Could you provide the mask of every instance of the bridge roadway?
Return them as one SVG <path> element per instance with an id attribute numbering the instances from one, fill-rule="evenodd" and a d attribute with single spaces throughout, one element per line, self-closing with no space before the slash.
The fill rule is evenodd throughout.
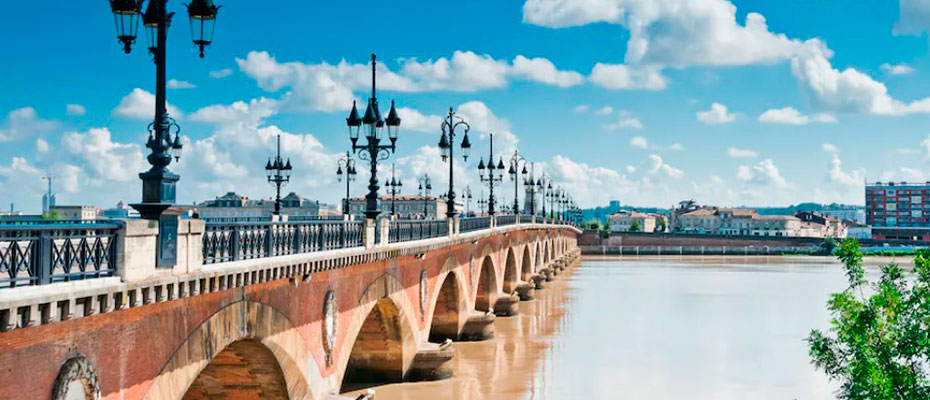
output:
<path id="1" fill-rule="evenodd" d="M 495 318 L 514 314 L 516 301 L 529 299 L 562 269 L 570 266 L 580 257 L 576 239 L 580 231 L 570 225 L 512 216 L 507 220 L 491 218 L 486 227 L 463 233 L 458 220 L 449 220 L 441 236 L 389 244 L 390 226 L 384 223 L 378 236 L 373 221 L 366 221 L 360 246 L 212 263 L 215 249 L 201 220 L 182 220 L 178 240 L 178 265 L 167 269 L 154 267 L 156 224 L 145 221 L 125 221 L 114 244 L 119 264 L 115 276 L 48 284 L 0 289 L 0 399 L 23 399 L 316 399 L 337 398 L 340 392 L 377 383 L 444 378 L 450 375 L 451 341 L 491 338 Z"/>

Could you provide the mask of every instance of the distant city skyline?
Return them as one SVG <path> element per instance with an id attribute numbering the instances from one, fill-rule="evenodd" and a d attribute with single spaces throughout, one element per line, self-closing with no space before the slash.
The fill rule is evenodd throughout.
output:
<path id="1" fill-rule="evenodd" d="M 856 7 L 839 7 L 836 2 L 732 0 L 556 0 L 440 2 L 419 3 L 417 9 L 366 0 L 353 5 L 371 11 L 348 19 L 345 4 L 284 0 L 272 3 L 240 2 L 225 4 L 208 57 L 200 60 L 192 48 L 186 27 L 169 31 L 169 107 L 187 141 L 180 163 L 171 167 L 181 175 L 177 201 L 188 205 L 232 191 L 263 199 L 273 194 L 262 171 L 280 133 L 284 155 L 294 161 L 294 179 L 287 189 L 328 204 L 339 204 L 345 188 L 336 181 L 337 160 L 349 145 L 344 119 L 353 100 L 364 101 L 368 95 L 369 53 L 379 54 L 379 99 L 397 101 L 403 122 L 395 161 L 400 179 L 410 181 L 430 172 L 434 188 L 444 188 L 448 179 L 438 149 L 440 117 L 451 106 L 471 124 L 474 149 L 467 163 L 456 160 L 456 186 L 478 188 L 476 165 L 487 152 L 487 133 L 495 132 L 495 157 L 508 157 L 516 149 L 574 195 L 583 209 L 605 204 L 613 198 L 637 207 L 667 207 L 685 198 L 722 206 L 785 206 L 804 202 L 865 204 L 864 181 L 925 181 L 930 179 L 930 41 L 930 6 L 914 0 L 857 3 Z M 47 184 L 41 176 L 54 175 L 57 204 L 110 206 L 140 201 L 146 127 L 153 115 L 154 65 L 143 51 L 121 54 L 107 5 L 41 1 L 0 3 L 0 12 L 13 16 L 0 30 L 9 38 L 5 52 L 12 62 L 0 64 L 0 190 L 0 203 L 28 213 L 40 213 Z M 364 195 L 368 172 L 361 168 L 351 196 Z M 440 18 L 455 6 L 456 18 Z M 55 9 L 54 13 L 34 13 L 32 9 Z M 180 3 L 170 2 L 173 11 L 183 11 Z"/>

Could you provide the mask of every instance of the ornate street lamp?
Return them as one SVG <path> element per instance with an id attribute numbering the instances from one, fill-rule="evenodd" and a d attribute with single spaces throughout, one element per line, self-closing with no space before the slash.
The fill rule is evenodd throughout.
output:
<path id="1" fill-rule="evenodd" d="M 342 183 L 345 174 L 346 194 L 343 206 L 343 215 L 349 215 L 350 193 L 350 183 L 355 181 L 357 176 L 356 165 L 355 159 L 351 157 L 350 153 L 347 151 L 345 155 L 340 158 L 337 162 L 337 181 Z"/>
<path id="2" fill-rule="evenodd" d="M 477 202 L 479 206 L 481 214 L 484 214 L 487 206 L 488 205 L 488 201 L 484 196 L 483 191 L 483 189 L 479 195 L 479 199 Z"/>
<path id="3" fill-rule="evenodd" d="M 510 166 L 509 171 L 510 178 L 514 183 L 514 189 L 513 214 L 515 215 L 519 214 L 519 182 L 524 179 L 525 179 L 528 173 L 526 166 L 528 162 L 526 159 L 519 154 L 518 150 L 515 150 L 513 155 L 510 159 Z M 521 163 L 522 165 L 522 171 L 521 168 Z"/>
<path id="4" fill-rule="evenodd" d="M 537 184 L 538 182 L 536 178 L 535 171 L 535 163 L 530 163 L 530 168 L 529 173 L 525 175 L 524 186 L 526 193 L 530 200 L 529 205 L 528 215 L 535 215 L 536 211 L 535 202 L 536 198 Z"/>
<path id="5" fill-rule="evenodd" d="M 149 135 L 146 146 L 151 152 L 146 158 L 152 168 L 139 174 L 143 184 L 142 203 L 132 204 L 144 219 L 158 219 L 164 211 L 176 202 L 176 186 L 179 176 L 169 171 L 168 167 L 173 160 L 179 160 L 182 147 L 179 133 L 180 128 L 168 114 L 166 95 L 166 49 L 167 33 L 173 14 L 166 11 L 167 0 L 149 0 L 144 13 L 142 11 L 144 0 L 109 0 L 115 23 L 118 39 L 123 46 L 123 50 L 128 54 L 136 39 L 140 23 L 145 25 L 149 44 L 149 49 L 156 65 L 156 82 L 154 120 L 148 127 Z M 187 6 L 192 29 L 193 44 L 200 46 L 202 58 L 204 48 L 213 42 L 213 28 L 219 7 L 215 6 L 212 0 L 194 0 Z"/>
<path id="6" fill-rule="evenodd" d="M 429 199 L 430 193 L 432 189 L 431 180 L 427 173 L 421 177 L 417 179 L 419 184 L 418 189 L 419 194 L 423 197 L 424 201 L 424 219 L 428 219 Z"/>
<path id="7" fill-rule="evenodd" d="M 540 194 L 540 198 L 542 206 L 541 210 L 543 218 L 547 217 L 546 204 L 548 197 L 548 191 L 551 190 L 551 180 L 547 174 L 543 173 L 541 177 L 536 181 L 536 189 Z"/>
<path id="8" fill-rule="evenodd" d="M 466 187 L 463 192 L 463 198 L 465 201 L 465 215 L 468 216 L 469 214 L 470 203 L 473 198 L 472 191 L 470 188 L 470 186 L 466 186 Z"/>
<path id="9" fill-rule="evenodd" d="M 454 143 L 456 134 L 456 129 L 460 127 L 464 130 L 464 136 L 460 145 L 462 152 L 463 160 L 467 161 L 470 151 L 471 145 L 468 136 L 469 126 L 462 117 L 454 113 L 453 109 L 450 107 L 448 115 L 443 121 L 441 126 L 442 134 L 439 145 L 443 162 L 449 161 L 449 188 L 447 194 L 447 216 L 453 219 L 456 215 L 455 204 L 455 196 L 453 180 Z"/>
<path id="10" fill-rule="evenodd" d="M 490 191 L 487 204 L 488 208 L 488 215 L 495 215 L 495 208 L 494 187 L 500 185 L 503 180 L 504 166 L 502 158 L 501 157 L 498 164 L 496 167 L 493 161 L 493 133 L 489 133 L 489 140 L 490 145 L 489 160 L 486 166 L 482 158 L 479 162 L 478 169 L 480 181 L 488 186 Z"/>
<path id="11" fill-rule="evenodd" d="M 346 120 L 349 131 L 353 152 L 357 153 L 362 160 L 369 161 L 371 170 L 371 175 L 368 186 L 369 192 L 366 196 L 366 205 L 365 214 L 367 218 L 376 218 L 380 213 L 378 199 L 378 191 L 377 166 L 378 162 L 386 160 L 396 149 L 397 135 L 401 121 L 395 109 L 394 101 L 392 101 L 390 110 L 386 120 L 381 118 L 376 95 L 376 56 L 372 53 L 372 94 L 369 100 L 364 116 L 359 118 L 357 107 L 354 101 L 349 116 Z M 365 136 L 367 141 L 366 145 L 358 145 L 359 133 L 361 125 L 365 125 Z M 384 126 L 387 126 L 389 144 L 381 144 Z"/>
<path id="12" fill-rule="evenodd" d="M 391 210 L 390 214 L 395 216 L 395 198 L 396 194 L 400 193 L 400 188 L 402 187 L 402 183 L 400 179 L 395 179 L 394 163 L 392 163 L 391 179 L 385 181 L 386 191 L 391 194 Z"/>
<path id="13" fill-rule="evenodd" d="M 549 202 L 550 208 L 550 213 L 549 217 L 554 219 L 555 215 L 555 207 L 554 203 L 557 196 L 556 192 L 558 191 L 558 188 L 553 189 L 551 178 L 548 182 L 545 196 Z"/>
<path id="14" fill-rule="evenodd" d="M 279 134 L 277 137 L 277 154 L 273 159 L 269 158 L 265 168 L 268 182 L 276 187 L 276 194 L 274 206 L 274 215 L 280 215 L 281 205 L 281 187 L 289 183 L 292 168 L 289 157 L 285 163 L 281 155 L 281 138 Z"/>

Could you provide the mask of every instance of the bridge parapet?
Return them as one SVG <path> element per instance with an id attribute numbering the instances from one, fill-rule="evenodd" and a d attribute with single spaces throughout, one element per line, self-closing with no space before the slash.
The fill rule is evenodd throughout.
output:
<path id="1" fill-rule="evenodd" d="M 493 217 L 453 220 L 423 221 L 382 221 L 379 241 L 374 240 L 375 225 L 373 220 L 358 222 L 335 221 L 257 222 L 206 224 L 201 220 L 181 220 L 178 233 L 178 264 L 170 268 L 155 268 L 157 221 L 127 220 L 108 225 L 80 225 L 86 234 L 69 240 L 106 240 L 108 262 L 102 272 L 85 271 L 86 265 L 81 267 L 82 276 L 42 285 L 15 286 L 5 280 L 0 292 L 0 332 L 36 326 L 234 288 L 244 287 L 280 279 L 288 279 L 295 285 L 310 281 L 310 274 L 406 256 L 422 256 L 428 252 L 519 230 L 565 228 L 580 232 L 577 228 L 553 221 L 522 216 L 498 227 Z M 230 236 L 251 248 L 229 251 L 235 245 Z M 1 246 L 15 241 L 0 242 L 0 252 L 9 251 Z M 106 229 L 106 236 L 92 229 Z M 228 246 L 219 252 L 216 246 Z"/>

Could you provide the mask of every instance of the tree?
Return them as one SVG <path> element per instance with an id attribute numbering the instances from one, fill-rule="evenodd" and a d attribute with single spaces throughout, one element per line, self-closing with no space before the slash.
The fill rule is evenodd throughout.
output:
<path id="1" fill-rule="evenodd" d="M 827 374 L 831 380 L 841 382 L 838 398 L 853 400 L 930 399 L 930 384 L 927 367 L 930 363 L 930 250 L 920 250 L 915 254 L 913 271 L 908 273 L 895 263 L 880 266 L 880 276 L 876 282 L 867 278 L 859 245 L 855 239 L 844 239 L 834 251 L 843 264 L 850 287 L 842 292 L 833 294 L 828 302 L 831 318 L 829 331 L 812 330 L 807 339 L 812 363 Z"/>
<path id="2" fill-rule="evenodd" d="M 665 232 L 667 227 L 666 222 L 664 218 L 659 218 L 656 225 L 655 232 Z"/>
<path id="3" fill-rule="evenodd" d="M 640 222 L 638 220 L 634 220 L 631 224 L 629 228 L 630 233 L 631 232 L 640 232 L 642 229 Z"/>

